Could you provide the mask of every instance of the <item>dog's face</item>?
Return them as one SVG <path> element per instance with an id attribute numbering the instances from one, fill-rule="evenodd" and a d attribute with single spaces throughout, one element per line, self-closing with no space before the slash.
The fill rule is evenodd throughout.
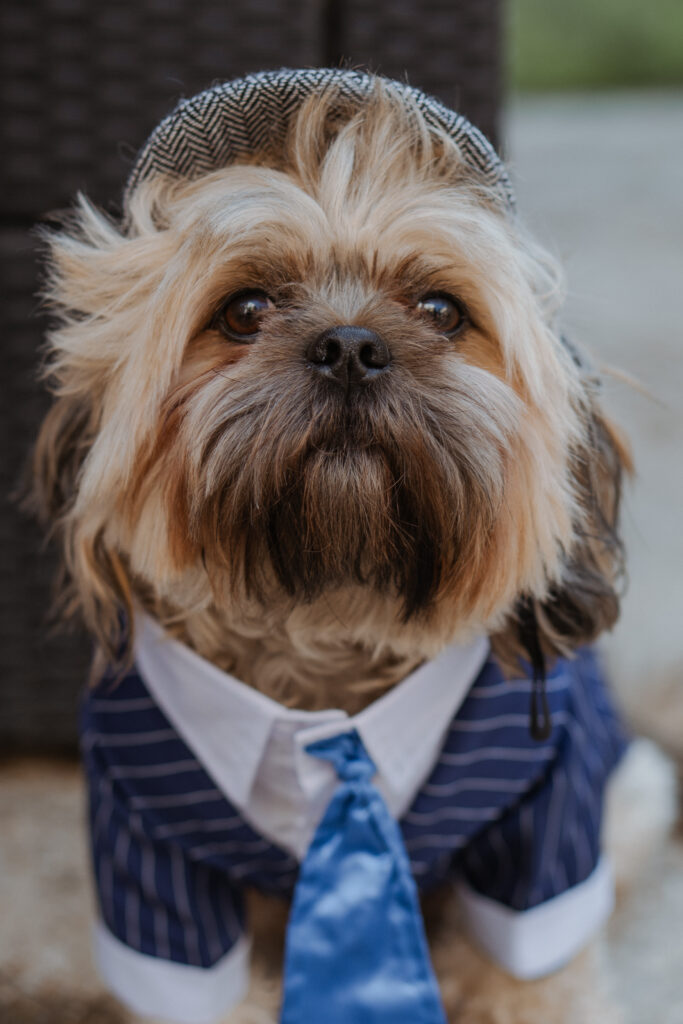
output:
<path id="1" fill-rule="evenodd" d="M 501 648 L 524 652 L 529 619 L 550 652 L 592 636 L 614 620 L 615 527 L 622 453 L 596 410 L 589 384 L 553 329 L 556 283 L 545 261 L 520 236 L 514 218 L 481 185 L 449 139 L 431 130 L 386 85 L 358 110 L 332 116 L 330 96 L 309 100 L 292 126 L 287 149 L 277 160 L 228 167 L 191 182 L 156 181 L 140 187 L 131 202 L 130 223 L 121 231 L 83 204 L 74 236 L 53 236 L 51 296 L 63 313 L 63 325 L 52 333 L 58 399 L 38 441 L 37 464 L 43 503 L 61 523 L 75 602 L 106 645 L 116 645 L 117 606 L 137 598 L 162 604 L 178 620 L 202 610 L 239 619 L 239 608 L 312 609 L 345 594 L 345 626 L 356 641 L 370 646 L 378 623 L 368 609 L 381 607 L 388 639 L 424 637 L 424 650 L 476 629 L 500 634 Z"/>

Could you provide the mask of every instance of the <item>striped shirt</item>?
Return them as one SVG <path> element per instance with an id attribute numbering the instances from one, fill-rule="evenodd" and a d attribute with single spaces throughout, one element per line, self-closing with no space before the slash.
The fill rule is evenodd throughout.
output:
<path id="1" fill-rule="evenodd" d="M 541 743 L 529 737 L 530 680 L 505 680 L 483 641 L 446 651 L 352 719 L 342 712 L 291 712 L 220 671 L 143 620 L 135 668 L 116 684 L 107 676 L 85 696 L 82 717 L 82 746 L 89 788 L 93 863 L 100 917 L 96 942 L 101 970 L 115 992 L 135 1010 L 191 1024 L 214 1021 L 243 995 L 249 965 L 243 894 L 245 885 L 288 897 L 294 889 L 300 859 L 335 785 L 329 766 L 305 754 L 302 747 L 316 738 L 357 728 L 378 770 L 377 784 L 400 825 L 416 883 L 423 890 L 451 880 L 458 884 L 467 923 L 476 940 L 507 969 L 523 978 L 548 973 L 575 953 L 610 912 L 610 875 L 600 855 L 599 836 L 604 785 L 626 742 L 610 703 L 595 654 L 585 649 L 572 660 L 559 660 L 547 680 L 553 732 Z"/>

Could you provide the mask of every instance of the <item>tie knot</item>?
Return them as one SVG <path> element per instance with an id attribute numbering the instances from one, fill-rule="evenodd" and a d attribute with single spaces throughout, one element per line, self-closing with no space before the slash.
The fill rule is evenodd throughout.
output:
<path id="1" fill-rule="evenodd" d="M 357 731 L 355 730 L 313 742 L 304 748 L 309 754 L 331 763 L 341 780 L 348 781 L 359 779 L 371 779 L 376 771 L 375 765 L 368 754 Z"/>

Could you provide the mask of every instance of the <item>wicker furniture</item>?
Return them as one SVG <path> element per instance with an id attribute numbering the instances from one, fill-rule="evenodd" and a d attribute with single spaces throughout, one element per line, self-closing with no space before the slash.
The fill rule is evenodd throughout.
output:
<path id="1" fill-rule="evenodd" d="M 74 744 L 77 701 L 90 653 L 87 638 L 50 636 L 46 621 L 54 559 L 37 529 L 11 499 L 47 401 L 37 381 L 38 354 L 44 323 L 35 297 L 38 275 L 32 225 L 68 204 L 78 188 L 116 214 L 124 180 L 139 145 L 181 95 L 192 95 L 212 82 L 262 68 L 329 65 L 343 61 L 407 80 L 461 110 L 494 139 L 500 91 L 499 0 L 220 0 L 103 0 L 5 0 L 0 11 L 0 261 L 5 291 L 2 305 L 0 422 L 4 451 L 0 466 L 0 565 L 2 572 L 0 628 L 0 741 L 4 750 L 71 750 Z"/>

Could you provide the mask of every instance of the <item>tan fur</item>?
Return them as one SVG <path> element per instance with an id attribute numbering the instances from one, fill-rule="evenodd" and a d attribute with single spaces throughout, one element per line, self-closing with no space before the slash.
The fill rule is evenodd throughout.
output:
<path id="1" fill-rule="evenodd" d="M 214 663 L 288 705 L 311 709 L 336 706 L 355 712 L 449 642 L 487 631 L 502 662 L 512 670 L 528 649 L 529 617 L 547 656 L 565 652 L 611 625 L 617 614 L 619 480 L 627 452 L 599 411 L 596 386 L 560 341 L 554 318 L 562 298 L 558 270 L 466 163 L 452 140 L 432 127 L 386 82 L 369 97 L 339 110 L 335 95 L 312 96 L 293 122 L 286 149 L 188 181 L 155 179 L 136 189 L 124 225 L 114 224 L 82 198 L 65 231 L 48 235 L 50 270 L 47 297 L 58 315 L 46 372 L 56 399 L 35 447 L 36 503 L 61 540 L 68 583 L 62 596 L 66 612 L 79 612 L 111 660 L 131 654 L 133 630 L 122 655 L 119 611 L 142 605 L 172 633 Z M 306 364 L 305 347 L 325 329 L 343 323 L 376 330 L 393 354 L 389 374 L 350 402 L 323 389 Z M 264 289 L 275 303 L 250 344 L 229 340 L 217 330 L 213 316 L 227 297 L 247 288 Z M 467 305 L 471 323 L 449 340 L 418 315 L 415 303 L 430 291 L 451 293 Z M 524 1017 L 525 987 L 503 982 L 510 1011 L 473 1014 L 467 1021 L 540 1021 L 545 1010 Z M 476 1004 L 466 981 L 452 982 L 454 1006 Z M 474 979 L 486 973 L 468 953 Z"/>

